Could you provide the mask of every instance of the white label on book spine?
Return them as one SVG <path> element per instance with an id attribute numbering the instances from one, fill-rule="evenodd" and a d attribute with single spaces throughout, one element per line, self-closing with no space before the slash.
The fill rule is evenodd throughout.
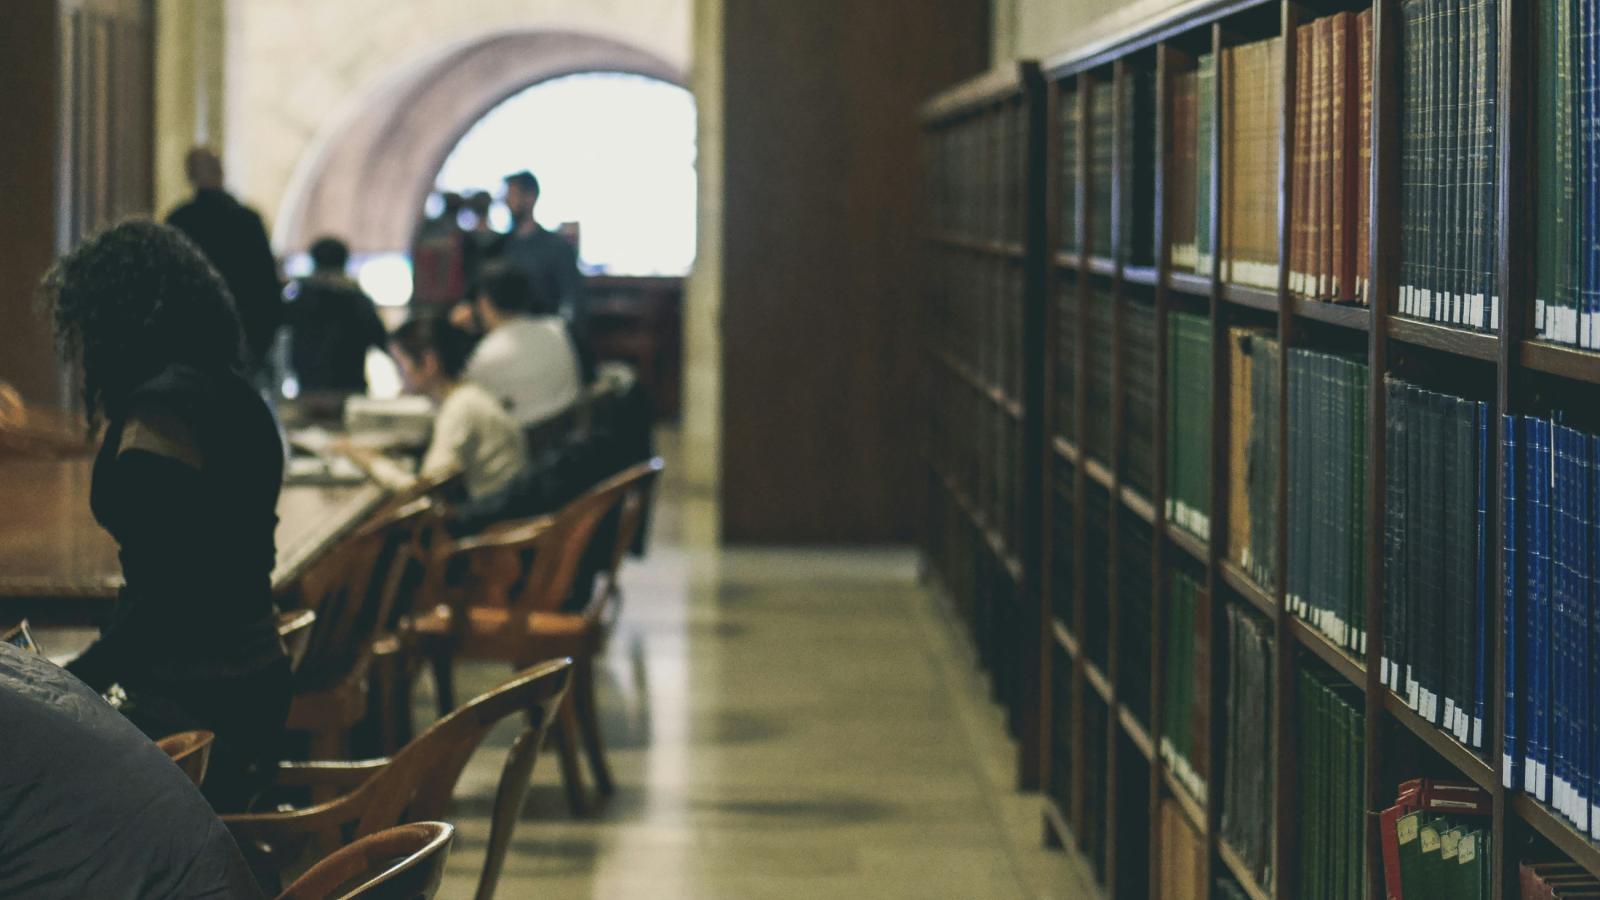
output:
<path id="1" fill-rule="evenodd" d="M 1535 330 L 1543 331 L 1545 320 L 1545 300 L 1536 300 L 1535 313 Z"/>

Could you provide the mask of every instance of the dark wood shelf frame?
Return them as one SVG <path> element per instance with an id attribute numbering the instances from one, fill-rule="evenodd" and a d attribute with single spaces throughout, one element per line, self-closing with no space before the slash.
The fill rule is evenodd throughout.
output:
<path id="1" fill-rule="evenodd" d="M 1160 746 L 1164 657 L 1161 653 L 1169 569 L 1176 565 L 1202 568 L 1216 617 L 1221 615 L 1220 586 L 1272 623 L 1277 645 L 1270 715 L 1276 774 L 1270 811 L 1277 836 L 1270 885 L 1253 885 L 1238 856 L 1219 839 L 1220 807 L 1213 788 L 1204 804 L 1189 796 L 1157 756 L 1149 774 L 1151 885 L 1156 884 L 1156 812 L 1163 797 L 1173 797 L 1209 844 L 1207 880 L 1229 870 L 1252 897 L 1292 897 L 1297 891 L 1295 680 L 1307 665 L 1326 669 L 1364 694 L 1368 897 L 1383 896 L 1376 813 L 1392 803 L 1396 784 L 1385 782 L 1393 741 L 1413 739 L 1491 795 L 1494 809 L 1491 837 L 1495 900 L 1517 897 L 1515 836 L 1539 833 L 1591 872 L 1600 875 L 1600 847 L 1535 800 L 1500 786 L 1505 717 L 1499 693 L 1506 674 L 1499 546 L 1503 544 L 1500 504 L 1490 503 L 1487 633 L 1490 661 L 1486 760 L 1415 714 L 1379 680 L 1382 641 L 1374 638 L 1357 658 L 1284 609 L 1283 585 L 1266 590 L 1226 559 L 1227 405 L 1226 327 L 1273 318 L 1284 350 L 1364 337 L 1370 375 L 1367 408 L 1366 559 L 1383 559 L 1386 374 L 1465 360 L 1495 368 L 1497 413 L 1537 412 L 1530 376 L 1575 384 L 1600 384 L 1600 353 L 1531 339 L 1534 214 L 1532 118 L 1536 42 L 1533 4 L 1500 1 L 1496 107 L 1500 133 L 1498 295 L 1505 300 L 1498 334 L 1395 315 L 1399 281 L 1400 94 L 1400 0 L 1373 0 L 1375 37 L 1370 241 L 1371 306 L 1306 300 L 1288 293 L 1286 281 L 1294 107 L 1282 105 L 1279 205 L 1280 275 L 1276 291 L 1222 283 L 1217 272 L 1176 271 L 1171 261 L 1167 209 L 1171 166 L 1168 126 L 1171 75 L 1194 66 L 1195 55 L 1271 33 L 1262 23 L 1275 13 L 1280 36 L 1334 9 L 1357 9 L 1359 1 L 1215 0 L 1191 4 L 1087 49 L 1055 57 L 1038 72 L 1040 88 L 1028 97 L 1039 106 L 1027 182 L 1036 192 L 1023 257 L 1041 314 L 1038 392 L 1023 398 L 1015 413 L 1046 426 L 1028 450 L 1035 466 L 1052 480 L 1059 465 L 1071 467 L 1072 510 L 1055 523 L 1056 493 L 1048 480 L 1037 505 L 1037 554 L 1018 553 L 1040 611 L 1043 697 L 1056 647 L 1068 647 L 1066 689 L 1073 691 L 1068 805 L 1047 802 L 1045 818 L 1061 831 L 1085 832 L 1084 699 L 1097 696 L 1140 750 Z M 1137 733 L 1116 679 L 1120 605 L 1113 576 L 1108 598 L 1107 664 L 1096 667 L 1073 635 L 1083 635 L 1085 494 L 1091 484 L 1110 491 L 1112 516 L 1130 513 L 1152 525 L 1151 703 L 1149 727 Z M 1118 152 L 1112 171 L 1113 246 L 1106 255 L 1089 256 L 1090 188 L 1090 84 L 1106 87 L 1153 65 L 1156 77 L 1155 261 L 1149 266 L 1125 265 L 1118 220 L 1128 179 Z M 1212 542 L 1201 540 L 1164 521 L 1167 487 L 1166 455 L 1168 314 L 1175 308 L 1210 314 L 1213 340 Z M 1135 493 L 1124 482 L 1121 360 L 1126 338 L 1123 312 L 1130 294 L 1155 298 L 1156 427 L 1150 496 Z M 1080 442 L 1086 431 L 1088 348 L 1109 347 L 1113 369 L 1111 408 L 1116 411 L 1108 459 L 1089 459 Z M 1052 557 L 1057 542 L 1073 549 L 1074 622 L 1053 619 Z M 1116 802 L 1115 726 L 1106 751 L 1110 796 L 1099 828 L 1107 837 L 1107 873 L 1116 872 L 1118 816 L 1137 814 Z M 959 119 L 997 98 L 993 75 L 941 98 L 936 118 Z M 1384 617 L 1382 565 L 1368 565 L 1365 592 L 1367 634 L 1381 636 Z M 1117 305 L 1108 332 L 1093 331 L 1085 300 L 1091 285 L 1111 292 Z M 1287 572 L 1287 466 L 1279 465 L 1276 571 Z M 1073 370 L 1073 421 L 1057 423 L 1056 354 Z M 1075 344 L 1062 347 L 1059 296 L 1076 297 Z M 1040 713 L 1038 756 L 1048 768 L 1053 733 L 1047 702 Z M 1210 184 L 1213 235 L 1220 223 L 1218 154 L 1214 152 Z M 1281 83 L 1286 97 L 1294 97 L 1294 45 L 1287 41 Z M 1076 131 L 1062 135 L 1058 115 L 1069 96 L 1078 104 Z M 1069 221 L 1081 239 L 1073 251 L 1060 250 L 1058 228 Z M 1288 447 L 1287 396 L 1280 399 L 1276 442 Z M 1503 495 L 1501 449 L 1496 440 L 1492 492 Z M 1059 172 L 1063 140 L 1074 144 L 1075 169 Z M 1212 665 L 1222 660 L 1220 618 L 1213 620 Z M 975 241 L 951 250 L 996 255 L 991 242 Z M 1074 181 L 1075 208 L 1061 209 L 1063 179 Z M 1117 130 L 1126 115 L 1120 90 L 1111 90 Z M 1215 760 L 1223 719 L 1214 713 L 1209 736 Z M 1105 524 L 1116 561 L 1116 520 Z M 1287 384 L 1287 351 L 1276 377 Z M 1027 93 L 1013 77 L 1012 97 Z"/>

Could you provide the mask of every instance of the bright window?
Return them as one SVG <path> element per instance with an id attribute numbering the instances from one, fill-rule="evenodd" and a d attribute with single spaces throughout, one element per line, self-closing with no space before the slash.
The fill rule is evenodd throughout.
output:
<path id="1" fill-rule="evenodd" d="M 494 107 L 468 131 L 447 158 L 434 183 L 439 190 L 464 193 L 487 190 L 499 200 L 505 175 L 524 169 L 534 172 L 542 186 L 535 217 L 548 229 L 573 221 L 580 227 L 580 257 L 586 271 L 626 275 L 685 275 L 694 260 L 696 213 L 696 109 L 692 94 L 680 87 L 648 77 L 618 73 L 586 73 L 554 79 L 529 87 Z M 497 202 L 490 216 L 492 225 L 503 232 L 509 225 L 508 211 Z M 438 210 L 438 195 L 430 198 L 430 213 Z"/>

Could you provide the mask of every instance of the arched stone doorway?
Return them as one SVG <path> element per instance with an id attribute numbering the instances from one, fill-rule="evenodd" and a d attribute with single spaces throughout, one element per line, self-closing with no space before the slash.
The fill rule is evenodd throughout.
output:
<path id="1" fill-rule="evenodd" d="M 466 131 L 493 107 L 527 86 L 565 75 L 591 71 L 611 71 L 643 75 L 683 86 L 685 74 L 655 54 L 607 38 L 570 31 L 509 32 L 481 39 L 411 65 L 358 105 L 354 113 L 322 137 L 298 168 L 277 218 L 275 242 L 281 253 L 302 250 L 317 234 L 341 234 L 358 254 L 405 250 L 434 174 Z"/>

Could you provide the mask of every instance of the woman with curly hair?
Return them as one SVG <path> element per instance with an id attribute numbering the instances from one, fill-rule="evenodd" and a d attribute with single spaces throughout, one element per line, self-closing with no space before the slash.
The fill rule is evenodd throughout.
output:
<path id="1" fill-rule="evenodd" d="M 79 367 L 91 431 L 104 424 L 90 492 L 93 515 L 117 542 L 126 585 L 98 640 L 67 667 L 96 691 L 118 683 L 129 697 L 123 711 L 152 738 L 197 727 L 217 734 L 205 791 L 219 810 L 239 809 L 249 798 L 255 766 L 275 756 L 291 696 L 289 664 L 276 632 L 270 578 L 275 562 L 276 509 L 284 463 L 274 415 L 245 377 L 242 331 L 225 283 L 192 243 L 176 230 L 147 221 L 129 221 L 110 228 L 69 253 L 46 275 L 42 286 L 66 358 Z"/>

